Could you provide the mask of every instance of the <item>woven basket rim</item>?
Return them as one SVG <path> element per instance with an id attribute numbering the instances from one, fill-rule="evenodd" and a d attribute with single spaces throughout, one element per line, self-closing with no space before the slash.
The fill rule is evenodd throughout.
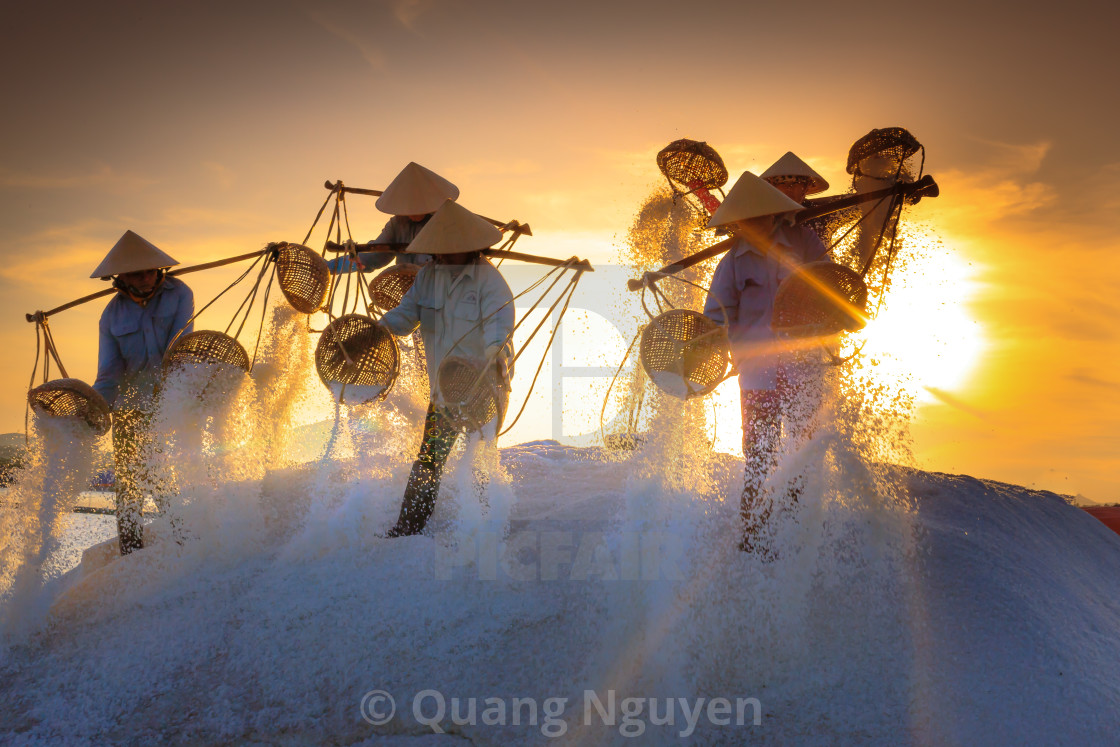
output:
<path id="1" fill-rule="evenodd" d="M 164 354 L 161 365 L 165 370 L 176 365 L 183 365 L 183 361 L 175 360 L 175 352 L 183 346 L 184 341 L 197 339 L 201 337 L 212 337 L 218 339 L 223 338 L 234 345 L 240 351 L 243 362 L 233 362 L 215 359 L 204 361 L 206 363 L 226 365 L 239 368 L 248 373 L 251 366 L 247 352 L 237 339 L 225 333 L 214 330 L 196 330 L 179 336 Z"/>
<path id="2" fill-rule="evenodd" d="M 369 281 L 368 288 L 370 296 L 370 305 L 385 313 L 397 305 L 388 306 L 379 302 L 389 295 L 380 287 L 387 282 L 402 276 L 409 276 L 414 283 L 421 266 L 411 263 L 407 263 L 390 266 L 384 269 Z M 400 298 L 396 301 L 399 305 Z"/>
<path id="3" fill-rule="evenodd" d="M 323 384 L 329 388 L 334 384 L 340 384 L 346 386 L 384 386 L 382 400 L 386 397 L 394 385 L 400 373 L 400 351 L 394 335 L 377 320 L 368 315 L 357 313 L 349 313 L 336 318 L 330 322 L 321 334 L 314 353 L 316 372 Z M 335 345 L 334 339 L 336 330 L 355 323 L 358 323 L 358 333 L 367 330 L 379 331 L 390 344 L 392 358 L 385 373 L 386 383 L 362 384 L 352 381 L 345 381 L 337 377 L 328 377 L 324 370 L 328 366 L 333 367 L 337 361 L 333 358 L 341 354 L 341 349 L 335 353 L 323 353 L 324 347 Z M 338 364 L 340 374 L 349 363 Z"/>
<path id="4" fill-rule="evenodd" d="M 112 408 L 100 393 L 82 380 L 73 378 L 62 378 L 45 382 L 29 390 L 27 394 L 28 403 L 38 416 L 63 419 L 81 419 L 99 435 L 104 435 L 112 426 Z M 69 414 L 59 414 L 43 408 L 42 403 L 37 397 L 37 393 L 50 393 L 53 392 L 69 392 L 85 402 L 84 412 Z"/>
<path id="5" fill-rule="evenodd" d="M 507 403 L 492 376 L 481 372 L 486 362 L 469 356 L 457 355 L 448 355 L 440 363 L 436 378 L 440 393 L 440 397 L 443 402 L 442 407 L 457 425 L 473 432 L 482 430 L 485 426 L 496 419 L 500 426 Z M 473 396 L 478 397 L 480 393 L 491 400 L 496 410 L 495 415 L 481 423 L 475 418 L 463 411 L 461 402 L 448 403 L 444 394 L 442 384 L 442 376 L 445 367 L 451 364 L 467 367 L 477 376 L 482 376 L 478 384 L 478 388 Z"/>
<path id="6" fill-rule="evenodd" d="M 326 260 L 312 249 L 302 244 L 286 244 L 281 247 L 276 261 L 277 279 L 281 292 L 292 307 L 301 313 L 310 314 L 320 310 L 326 301 L 330 286 L 330 271 Z M 284 259 L 293 255 L 298 255 L 306 260 L 308 267 L 308 273 L 301 273 L 319 287 L 318 298 L 309 298 L 303 293 L 292 290 L 287 287 L 292 281 L 285 266 L 294 265 L 294 261 Z M 285 283 L 286 278 L 289 282 Z"/>
<path id="7" fill-rule="evenodd" d="M 642 331 L 639 346 L 639 360 L 647 375 L 657 387 L 671 396 L 680 398 L 680 394 L 661 388 L 657 374 L 668 373 L 681 375 L 687 391 L 683 399 L 703 397 L 715 390 L 724 379 L 730 362 L 730 346 L 725 334 L 725 328 L 702 313 L 689 309 L 671 309 L 653 318 Z M 681 317 L 702 320 L 702 332 L 686 340 L 673 340 L 680 352 L 688 346 L 698 344 L 706 338 L 713 338 L 711 342 L 702 343 L 720 350 L 719 358 L 723 364 L 721 369 L 712 381 L 701 387 L 684 375 L 683 368 L 681 372 L 664 369 L 651 371 L 648 366 L 647 345 L 652 344 L 651 331 L 661 325 L 658 321 L 672 317 Z M 681 366 L 685 363 L 683 358 L 678 361 Z M 723 335 L 722 341 L 715 339 Z"/>

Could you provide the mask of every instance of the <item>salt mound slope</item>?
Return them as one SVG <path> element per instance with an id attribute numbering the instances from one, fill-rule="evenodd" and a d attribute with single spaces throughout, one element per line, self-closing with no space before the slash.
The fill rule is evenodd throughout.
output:
<path id="1" fill-rule="evenodd" d="M 239 546 L 228 536 L 148 549 L 71 582 L 46 630 L 6 650 L 0 670 L 0 742 L 355 744 L 610 744 L 624 741 L 621 728 L 583 710 L 587 688 L 605 702 L 612 687 L 619 697 L 758 698 L 762 724 L 724 727 L 702 720 L 687 736 L 696 744 L 955 743 L 1108 744 L 1120 730 L 1120 537 L 1055 495 L 963 477 L 900 471 L 915 501 L 913 554 L 904 565 L 876 561 L 868 545 L 819 543 L 815 557 L 788 556 L 767 564 L 734 549 L 734 505 L 701 511 L 711 525 L 671 502 L 663 534 L 681 553 L 627 556 L 626 539 L 635 493 L 658 491 L 602 453 L 539 443 L 503 450 L 516 498 L 508 541 L 496 527 L 475 526 L 470 534 L 381 540 L 373 535 L 393 522 L 404 479 L 339 482 L 334 501 L 313 501 L 303 526 L 280 528 Z M 455 725 L 449 710 L 438 735 L 412 717 L 413 697 L 427 688 L 457 698 L 498 699 L 568 697 L 563 736 L 550 740 L 543 724 Z M 373 689 L 387 690 L 398 702 L 397 717 L 378 728 L 361 719 L 360 702 Z M 680 709 L 672 726 L 650 726 L 647 707 L 641 744 L 679 743 L 686 726 Z M 310 488 L 306 474 L 266 485 L 266 499 L 281 503 Z M 728 457 L 714 467 L 721 493 L 734 498 L 742 465 Z M 832 514 L 824 523 L 868 519 Z"/>

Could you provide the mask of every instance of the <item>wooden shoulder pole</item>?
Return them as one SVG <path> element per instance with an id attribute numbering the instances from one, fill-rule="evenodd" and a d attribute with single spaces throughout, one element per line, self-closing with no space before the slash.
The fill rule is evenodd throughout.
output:
<path id="1" fill-rule="evenodd" d="M 383 194 L 383 190 L 365 189 L 345 186 L 341 181 L 333 182 L 327 180 L 323 186 L 330 191 L 345 194 L 355 194 L 378 197 Z M 531 229 L 528 224 L 523 224 L 516 220 L 504 222 L 480 215 L 483 219 L 504 231 L 511 231 L 519 234 L 532 235 Z"/>
<path id="2" fill-rule="evenodd" d="M 177 276 L 221 266 L 258 257 L 263 254 L 274 251 L 275 247 L 282 246 L 284 242 L 261 250 L 237 256 L 169 271 L 167 276 Z M 27 322 L 35 322 L 90 301 L 116 293 L 116 288 L 109 288 L 104 290 L 85 296 L 57 307 L 48 311 L 39 311 L 25 315 Z"/>
<path id="3" fill-rule="evenodd" d="M 898 185 L 871 192 L 853 195 L 804 209 L 794 214 L 795 223 L 799 225 L 811 220 L 865 203 L 898 195 L 913 199 L 938 196 L 939 188 L 931 175 L 926 175 L 916 182 Z M 627 286 L 630 291 L 638 291 L 648 283 L 667 275 L 671 275 L 727 251 L 733 243 L 734 239 L 727 239 L 656 271 L 645 273 L 641 278 L 628 280 Z"/>

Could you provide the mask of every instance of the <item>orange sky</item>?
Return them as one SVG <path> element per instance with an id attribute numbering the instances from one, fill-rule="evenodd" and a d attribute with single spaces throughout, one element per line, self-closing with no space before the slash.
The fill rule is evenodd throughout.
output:
<path id="1" fill-rule="evenodd" d="M 323 197 L 325 178 L 379 189 L 410 159 L 435 169 L 460 185 L 463 204 L 486 215 L 530 221 L 535 234 L 526 250 L 610 259 L 649 189 L 660 179 L 652 159 L 657 150 L 679 136 L 706 140 L 719 150 L 733 174 L 762 167 L 792 148 L 843 190 L 846 149 L 872 127 L 905 126 L 923 142 L 943 196 L 920 205 L 912 217 L 932 227 L 952 275 L 939 279 L 982 347 L 964 379 L 926 394 L 913 431 L 920 465 L 1118 502 L 1120 408 L 1117 340 L 1120 149 L 1115 136 L 1116 97 L 1100 84 L 1101 72 L 1119 69 L 1114 34 L 1120 12 L 1104 3 L 1019 4 L 1011 14 L 974 3 L 804 3 L 753 9 L 747 3 L 571 2 L 567 3 L 398 1 L 384 2 L 5 3 L 0 26 L 4 115 L 0 121 L 1 341 L 8 352 L 0 393 L 0 431 L 20 430 L 35 337 L 22 315 L 104 287 L 87 275 L 125 229 L 134 229 L 187 264 L 248 251 L 273 240 L 301 238 Z M 52 325 L 71 375 L 93 380 L 99 302 L 58 316 Z M 201 300 L 231 277 L 192 281 Z M 380 219 L 372 210 L 361 225 L 375 231 Z M 950 340 L 941 355 L 957 355 Z"/>

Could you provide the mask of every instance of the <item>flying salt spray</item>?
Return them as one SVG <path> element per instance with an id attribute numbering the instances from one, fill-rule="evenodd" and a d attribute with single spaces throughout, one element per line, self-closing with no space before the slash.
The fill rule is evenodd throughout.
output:
<path id="1" fill-rule="evenodd" d="M 914 651 L 911 629 L 915 600 L 913 515 L 902 471 L 893 465 L 912 463 L 908 430 L 913 403 L 902 386 L 878 380 L 872 363 L 858 358 L 844 367 L 828 367 L 806 397 L 785 403 L 799 427 L 787 427 L 763 491 L 775 499 L 775 508 L 765 527 L 768 553 L 740 551 L 743 523 L 739 511 L 743 462 L 732 474 L 711 450 L 703 400 L 682 401 L 654 391 L 644 441 L 630 458 L 633 475 L 627 487 L 623 525 L 611 551 L 640 570 L 636 580 L 607 587 L 609 618 L 595 685 L 639 696 L 698 696 L 759 695 L 769 709 L 780 702 L 795 707 L 807 675 L 864 681 L 867 670 L 905 679 Z M 703 237 L 665 195 L 654 195 L 643 205 L 631 236 L 631 255 L 650 254 L 648 265 L 668 264 L 683 245 L 647 237 Z M 680 305 L 701 309 L 699 293 Z M 699 247 L 688 241 L 686 254 Z"/>
<path id="2" fill-rule="evenodd" d="M 696 531 L 691 516 L 682 515 L 680 507 L 701 499 L 717 499 L 708 406 L 703 399 L 681 400 L 649 385 L 640 365 L 635 367 L 622 409 L 637 432 L 630 438 L 636 449 L 627 458 L 630 467 L 621 526 L 610 542 L 612 554 L 619 559 L 621 581 L 603 586 L 609 611 L 599 669 L 593 676 L 593 687 L 646 696 L 669 696 L 683 693 L 685 662 L 679 656 L 684 652 L 676 643 L 682 615 L 687 613 L 677 595 L 677 585 L 689 574 L 688 545 Z M 703 230 L 704 217 L 683 198 L 673 196 L 668 189 L 660 186 L 645 200 L 629 232 L 621 260 L 639 272 L 655 269 L 695 252 L 711 241 L 711 233 Z M 685 282 L 664 281 L 664 293 L 676 308 L 701 309 L 712 268 L 695 267 L 680 276 Z"/>
<path id="3" fill-rule="evenodd" d="M 93 473 L 99 438 L 83 421 L 37 416 L 28 447 L 29 461 L 18 471 L 6 497 L 7 506 L 0 513 L 0 609 L 4 612 L 0 624 L 5 645 L 39 627 L 46 614 L 53 597 L 49 581 L 55 574 L 48 565 L 52 555 L 59 549 L 62 535 L 82 490 L 87 488 Z"/>
<path id="4" fill-rule="evenodd" d="M 258 547 L 262 538 L 260 516 L 261 489 L 270 442 L 259 435 L 264 419 L 259 411 L 256 381 L 239 368 L 222 364 L 202 364 L 178 367 L 166 373 L 151 426 L 152 446 L 145 458 L 147 466 L 145 492 L 152 497 L 159 513 L 145 531 L 146 544 L 164 544 L 166 550 L 198 554 L 202 556 L 238 558 Z"/>

